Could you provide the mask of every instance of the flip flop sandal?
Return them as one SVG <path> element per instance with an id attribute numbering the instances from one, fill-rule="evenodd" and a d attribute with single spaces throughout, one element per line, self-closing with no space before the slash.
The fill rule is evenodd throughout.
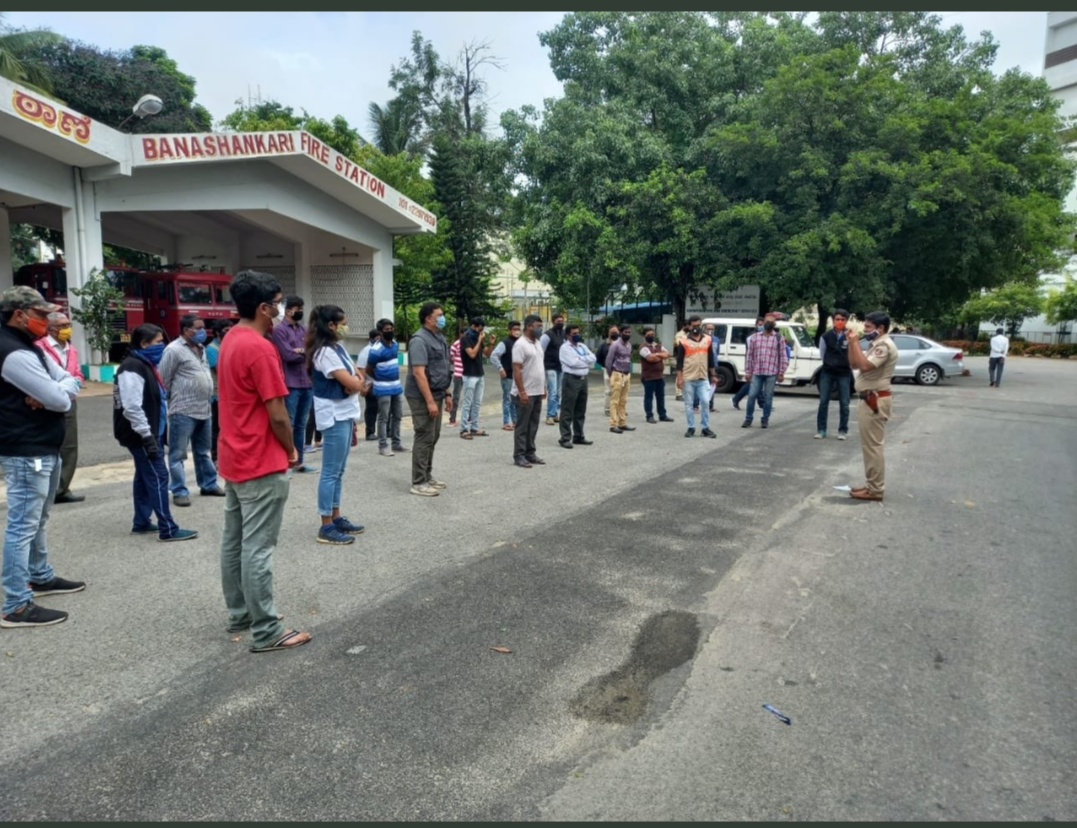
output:
<path id="1" fill-rule="evenodd" d="M 488 432 L 484 430 L 477 430 L 471 432 L 471 436 L 489 436 Z"/>
<path id="2" fill-rule="evenodd" d="M 468 432 L 461 432 L 461 435 L 460 433 L 461 438 L 467 440 L 471 440 L 472 438 L 472 433 Z"/>
<path id="3" fill-rule="evenodd" d="M 301 639 L 293 643 L 287 643 L 304 634 L 300 631 L 294 630 L 290 630 L 271 643 L 262 647 L 251 647 L 249 652 L 256 653 L 261 653 L 288 650 L 301 646 L 312 640 L 312 636 L 305 639 Z"/>
<path id="4" fill-rule="evenodd" d="M 508 431 L 514 431 L 515 427 L 511 424 L 506 424 L 502 426 L 502 429 Z"/>
<path id="5" fill-rule="evenodd" d="M 240 632 L 248 630 L 252 625 L 251 621 L 243 624 L 233 626 L 232 624 L 226 628 L 226 632 Z M 278 614 L 277 619 L 283 622 L 284 618 L 284 614 Z"/>

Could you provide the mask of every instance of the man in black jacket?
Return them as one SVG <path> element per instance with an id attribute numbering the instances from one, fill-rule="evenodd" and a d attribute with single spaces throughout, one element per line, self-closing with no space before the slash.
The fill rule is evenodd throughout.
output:
<path id="1" fill-rule="evenodd" d="M 58 578 L 48 561 L 46 526 L 61 476 L 61 449 L 65 436 L 65 414 L 79 390 L 79 382 L 33 346 L 48 330 L 48 314 L 60 310 L 31 288 L 20 285 L 0 293 L 0 465 L 4 469 L 8 504 L 3 553 L 4 602 L 0 614 L 0 627 L 13 629 L 58 624 L 68 619 L 68 613 L 36 606 L 34 597 L 83 591 L 85 583 Z"/>
<path id="2" fill-rule="evenodd" d="M 848 355 L 848 341 L 845 330 L 849 312 L 842 309 L 837 309 L 832 313 L 833 325 L 822 337 L 819 344 L 823 366 L 819 374 L 818 383 L 820 398 L 817 416 L 817 431 L 814 439 L 824 439 L 827 434 L 828 411 L 832 388 L 837 387 L 839 402 L 839 421 L 838 440 L 846 440 L 848 429 L 852 376 Z"/>

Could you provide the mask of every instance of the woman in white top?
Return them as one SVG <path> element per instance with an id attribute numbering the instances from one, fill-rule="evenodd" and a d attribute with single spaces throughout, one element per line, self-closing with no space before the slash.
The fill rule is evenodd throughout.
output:
<path id="1" fill-rule="evenodd" d="M 347 319 L 342 309 L 334 305 L 322 305 L 313 309 L 306 341 L 307 367 L 313 383 L 313 406 L 316 426 L 323 436 L 323 453 L 317 500 L 322 524 L 317 536 L 317 542 L 340 545 L 354 543 L 354 536 L 363 532 L 364 526 L 354 524 L 341 515 L 342 481 L 350 449 L 357 438 L 357 422 L 361 414 L 359 396 L 365 392 L 363 377 L 359 374 L 342 343 L 347 332 Z"/>

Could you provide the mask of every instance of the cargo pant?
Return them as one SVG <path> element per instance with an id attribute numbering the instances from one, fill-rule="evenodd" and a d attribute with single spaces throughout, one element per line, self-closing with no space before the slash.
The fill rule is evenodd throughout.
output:
<path id="1" fill-rule="evenodd" d="M 884 449 L 885 424 L 890 418 L 892 407 L 892 397 L 882 397 L 877 400 L 879 412 L 873 412 L 865 400 L 860 400 L 858 406 L 858 424 L 868 491 L 873 494 L 882 495 L 884 490 L 885 466 Z"/>

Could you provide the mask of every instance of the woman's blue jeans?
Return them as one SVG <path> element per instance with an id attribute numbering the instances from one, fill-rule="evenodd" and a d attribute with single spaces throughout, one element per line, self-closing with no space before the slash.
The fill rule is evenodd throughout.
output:
<path id="1" fill-rule="evenodd" d="M 319 515 L 324 517 L 331 516 L 334 510 L 340 507 L 342 495 L 342 483 L 348 457 L 350 451 L 354 420 L 337 420 L 333 426 L 323 432 L 321 473 L 318 486 L 317 501 Z"/>

